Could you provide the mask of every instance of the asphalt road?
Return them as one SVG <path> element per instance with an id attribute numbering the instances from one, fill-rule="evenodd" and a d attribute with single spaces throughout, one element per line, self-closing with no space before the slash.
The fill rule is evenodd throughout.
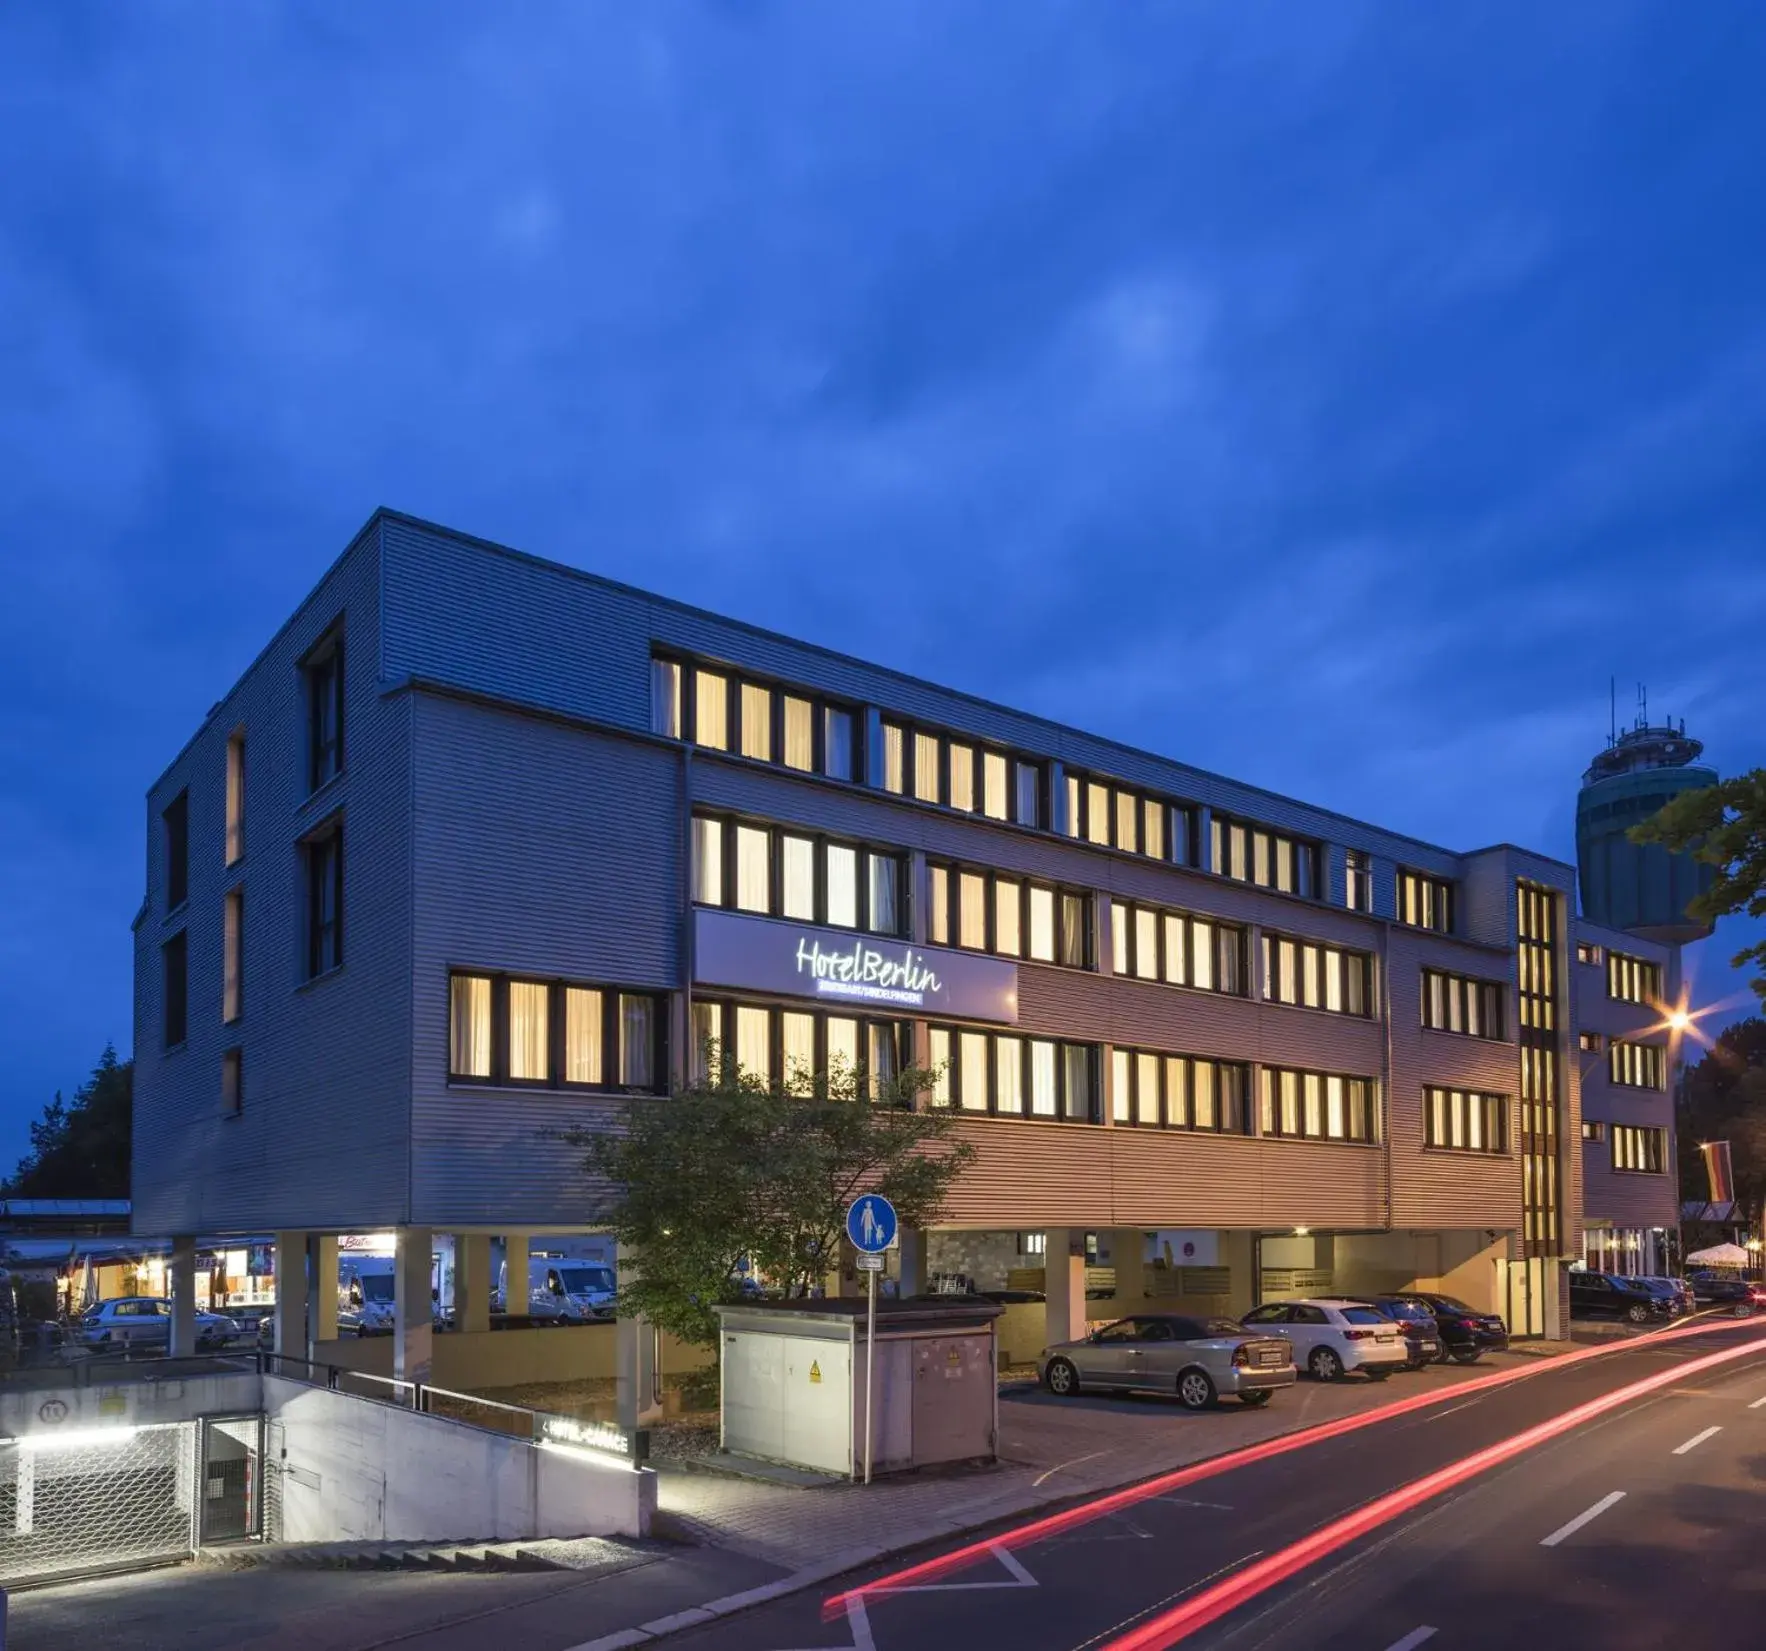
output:
<path id="1" fill-rule="evenodd" d="M 738 1651 L 978 1651 L 997 1644 L 1024 1651 L 1144 1651 L 1173 1642 L 1218 1651 L 1372 1651 L 1512 1647 L 1519 1632 L 1548 1628 L 1566 1644 L 1616 1650 L 1681 1642 L 1766 1647 L 1766 1525 L 1766 1335 L 1757 1324 L 1720 1323 L 1706 1333 L 1666 1343 L 1641 1342 L 1584 1363 L 1546 1365 L 1510 1385 L 1449 1395 L 1438 1404 L 1130 1501 L 1039 1539 L 986 1548 L 962 1567 L 870 1591 L 832 1611 L 810 1594 L 670 1637 L 671 1646 Z M 1172 1622 L 1272 1567 L 1293 1564 L 1294 1572 L 1203 1624 Z M 1659 1387 L 1519 1450 L 1509 1442 L 1652 1377 Z M 1294 1558 L 1294 1545 L 1324 1543 L 1343 1519 L 1380 1520 L 1329 1551 Z M 1436 1473 L 1465 1480 L 1424 1499 L 1404 1489 Z M 903 1571 L 900 1561 L 843 1581 L 860 1590 Z M 1691 1369 L 1702 1356 L 1741 1347 L 1746 1356 L 1710 1370 Z M 1470 1473 L 1467 1458 L 1508 1453 Z"/>

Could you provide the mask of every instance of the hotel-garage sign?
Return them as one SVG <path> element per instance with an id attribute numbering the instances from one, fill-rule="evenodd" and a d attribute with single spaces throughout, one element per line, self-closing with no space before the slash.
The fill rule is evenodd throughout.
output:
<path id="1" fill-rule="evenodd" d="M 702 908 L 695 910 L 694 983 L 773 995 L 816 999 L 831 1007 L 842 1004 L 863 1011 L 1010 1023 L 1018 1020 L 1017 965 L 994 958 L 919 946 L 890 938 Z"/>

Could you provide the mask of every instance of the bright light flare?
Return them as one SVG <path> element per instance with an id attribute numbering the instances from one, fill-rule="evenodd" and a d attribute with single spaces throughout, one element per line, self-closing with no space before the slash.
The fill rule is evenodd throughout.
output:
<path id="1" fill-rule="evenodd" d="M 130 1426 L 77 1429 L 60 1432 L 37 1433 L 20 1436 L 16 1441 L 18 1448 L 26 1452 L 37 1453 L 112 1445 L 127 1443 L 136 1437 L 140 1430 Z"/>

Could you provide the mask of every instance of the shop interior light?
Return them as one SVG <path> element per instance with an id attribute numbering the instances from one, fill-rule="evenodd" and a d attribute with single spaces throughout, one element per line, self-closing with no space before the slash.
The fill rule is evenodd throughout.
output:
<path id="1" fill-rule="evenodd" d="M 19 1437 L 16 1442 L 20 1449 L 33 1452 L 43 1452 L 127 1443 L 136 1437 L 141 1429 L 131 1426 L 76 1429 L 30 1434 Z"/>

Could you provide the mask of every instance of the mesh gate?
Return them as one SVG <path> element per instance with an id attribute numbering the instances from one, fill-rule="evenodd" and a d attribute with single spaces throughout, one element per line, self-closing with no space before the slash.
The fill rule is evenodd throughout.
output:
<path id="1" fill-rule="evenodd" d="M 195 1423 L 178 1423 L 137 1428 L 87 1429 L 62 1435 L 36 1434 L 0 1444 L 0 1583 L 38 1580 L 185 1556 L 192 1551 L 197 1462 Z"/>

